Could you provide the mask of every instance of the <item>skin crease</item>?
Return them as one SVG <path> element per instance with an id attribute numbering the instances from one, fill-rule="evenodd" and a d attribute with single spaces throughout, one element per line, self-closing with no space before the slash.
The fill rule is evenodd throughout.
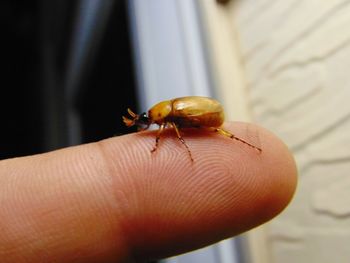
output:
<path id="1" fill-rule="evenodd" d="M 68 148 L 44 154 L 0 161 L 0 257 L 2 263 L 42 262 L 137 262 L 170 256 L 196 249 L 244 232 L 271 219 L 283 210 L 290 201 L 296 188 L 297 176 L 295 162 L 285 145 L 273 134 L 261 127 L 239 123 L 226 123 L 224 128 L 262 148 L 263 152 L 259 153 L 249 146 L 207 130 L 188 129 L 181 132 L 195 159 L 192 164 L 185 148 L 178 140 L 172 130 L 165 131 L 156 152 L 151 154 L 156 131 L 148 131 L 117 137 L 90 144 Z"/>

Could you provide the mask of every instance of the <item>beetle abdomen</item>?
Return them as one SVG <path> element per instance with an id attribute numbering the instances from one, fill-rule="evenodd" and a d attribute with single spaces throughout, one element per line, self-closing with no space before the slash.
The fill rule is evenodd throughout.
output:
<path id="1" fill-rule="evenodd" d="M 200 115 L 189 117 L 169 117 L 168 116 L 167 121 L 176 123 L 178 126 L 183 128 L 190 127 L 188 128 L 195 127 L 220 127 L 223 123 L 223 117 L 221 114 L 217 113 L 209 113 L 207 114 Z"/>
<path id="2" fill-rule="evenodd" d="M 222 110 L 221 112 L 211 113 L 204 114 L 199 116 L 200 126 L 209 127 L 218 127 L 222 125 L 224 121 L 224 114 Z"/>

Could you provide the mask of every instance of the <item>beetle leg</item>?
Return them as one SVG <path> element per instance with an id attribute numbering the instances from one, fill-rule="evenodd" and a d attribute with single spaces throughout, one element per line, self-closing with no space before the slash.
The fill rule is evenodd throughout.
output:
<path id="1" fill-rule="evenodd" d="M 215 128 L 215 131 L 221 134 L 222 135 L 226 136 L 239 141 L 255 149 L 260 152 L 262 152 L 262 149 L 258 147 L 253 145 L 242 139 L 227 131 L 223 129 L 219 128 Z"/>
<path id="2" fill-rule="evenodd" d="M 186 148 L 189 154 L 191 160 L 192 162 L 195 160 L 193 160 L 191 152 L 185 141 L 182 137 L 180 133 L 177 125 L 173 122 L 170 124 L 173 126 L 178 138 L 181 142 Z"/>
<path id="3" fill-rule="evenodd" d="M 162 123 L 159 127 L 157 134 L 154 148 L 151 151 L 151 153 L 155 152 L 158 146 L 161 134 L 163 131 L 166 125 L 166 123 Z"/>

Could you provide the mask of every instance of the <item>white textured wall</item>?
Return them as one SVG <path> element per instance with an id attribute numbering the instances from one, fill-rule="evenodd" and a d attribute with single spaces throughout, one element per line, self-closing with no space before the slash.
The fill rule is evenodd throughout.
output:
<path id="1" fill-rule="evenodd" d="M 232 21 L 238 33 L 241 59 L 245 74 L 247 92 L 253 120 L 272 130 L 285 140 L 294 153 L 299 167 L 300 177 L 298 189 L 293 202 L 285 212 L 266 226 L 266 230 L 271 263 L 309 263 L 350 262 L 350 1 L 330 0 L 326 1 L 314 0 L 240 0 L 228 6 Z"/>
<path id="2" fill-rule="evenodd" d="M 198 0 L 203 12 L 203 17 L 214 81 L 222 98 L 230 119 L 252 120 L 273 131 L 283 139 L 294 153 L 299 169 L 299 185 L 294 199 L 289 207 L 280 215 L 269 223 L 251 232 L 247 236 L 250 258 L 252 263 L 350 263 L 350 1 L 324 0 L 232 0 L 225 4 L 219 4 L 215 1 Z"/>

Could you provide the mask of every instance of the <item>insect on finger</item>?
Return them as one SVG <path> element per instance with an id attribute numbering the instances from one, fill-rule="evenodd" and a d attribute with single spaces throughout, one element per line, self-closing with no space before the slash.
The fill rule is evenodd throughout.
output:
<path id="1" fill-rule="evenodd" d="M 129 127 L 135 125 L 144 129 L 148 129 L 151 124 L 155 124 L 159 125 L 154 148 L 150 151 L 153 153 L 157 150 L 161 134 L 166 127 L 168 125 L 172 126 L 176 133 L 178 138 L 188 151 L 191 161 L 194 162 L 190 149 L 180 134 L 179 127 L 184 128 L 214 128 L 215 131 L 227 137 L 229 137 L 247 145 L 255 149 L 259 152 L 262 152 L 262 149 L 240 138 L 221 128 L 224 121 L 224 111 L 222 105 L 217 101 L 211 98 L 195 96 L 188 96 L 160 102 L 149 109 L 148 113 L 145 112 L 139 115 L 128 109 L 128 112 L 131 118 L 123 116 L 124 123 Z"/>

